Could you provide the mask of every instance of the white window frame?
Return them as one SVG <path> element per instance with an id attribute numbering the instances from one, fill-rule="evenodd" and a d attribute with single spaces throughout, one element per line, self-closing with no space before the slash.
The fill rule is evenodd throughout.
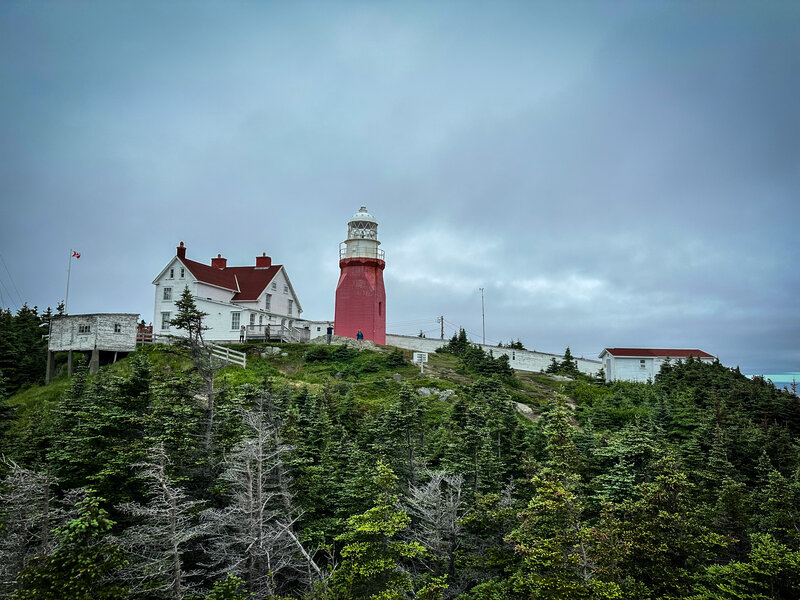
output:
<path id="1" fill-rule="evenodd" d="M 277 282 L 272 282 L 271 287 L 272 290 L 277 290 Z"/>
<path id="2" fill-rule="evenodd" d="M 182 267 L 180 269 L 180 279 L 184 279 L 185 277 L 185 269 L 186 268 Z"/>
<path id="3" fill-rule="evenodd" d="M 170 325 L 171 313 L 168 311 L 161 311 L 161 330 L 170 330 Z"/>
<path id="4" fill-rule="evenodd" d="M 285 284 L 284 287 L 284 294 L 288 294 L 289 293 L 289 289 L 288 285 Z"/>
<path id="5" fill-rule="evenodd" d="M 640 362 L 640 369 L 646 369 L 646 360 L 644 359 L 640 359 L 639 364 Z"/>
<path id="6" fill-rule="evenodd" d="M 170 268 L 169 273 L 169 279 L 174 279 L 174 268 Z"/>
<path id="7" fill-rule="evenodd" d="M 287 302 L 287 315 L 292 315 L 293 307 L 293 302 L 290 298 Z"/>
<path id="8" fill-rule="evenodd" d="M 255 324 L 255 313 L 250 313 L 250 326 L 254 326 Z"/>
<path id="9" fill-rule="evenodd" d="M 231 330 L 239 330 L 241 323 L 241 311 L 231 311 Z"/>
<path id="10" fill-rule="evenodd" d="M 265 310 L 269 312 L 270 310 L 271 312 L 271 304 L 272 294 L 265 294 Z"/>
<path id="11" fill-rule="evenodd" d="M 172 287 L 164 287 L 163 290 L 163 301 L 171 301 L 172 299 Z"/>
<path id="12" fill-rule="evenodd" d="M 89 324 L 79 324 L 78 327 L 78 334 L 90 334 L 91 332 L 91 325 Z"/>

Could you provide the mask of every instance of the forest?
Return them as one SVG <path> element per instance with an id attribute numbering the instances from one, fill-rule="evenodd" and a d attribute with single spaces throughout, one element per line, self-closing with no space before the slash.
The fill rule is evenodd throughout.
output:
<path id="1" fill-rule="evenodd" d="M 188 342 L 147 346 L 90 377 L 81 362 L 71 378 L 62 371 L 47 387 L 43 383 L 48 313 L 24 307 L 15 314 L 0 310 L 0 597 L 14 599 L 229 599 L 431 600 L 592 599 L 794 599 L 800 597 L 800 397 L 726 366 L 690 360 L 666 364 L 652 383 L 610 383 L 578 373 L 569 357 L 540 374 L 517 372 L 458 335 L 420 371 L 407 351 L 386 347 L 365 351 L 347 345 L 249 344 L 233 346 L 248 353 L 247 369 L 218 362 L 203 351 L 200 320 Z"/>

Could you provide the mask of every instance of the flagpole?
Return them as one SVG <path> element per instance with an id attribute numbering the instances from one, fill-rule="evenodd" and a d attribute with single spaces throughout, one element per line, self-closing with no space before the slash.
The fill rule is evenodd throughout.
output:
<path id="1" fill-rule="evenodd" d="M 73 255 L 73 251 L 74 250 L 70 249 L 70 255 L 68 265 L 68 274 L 66 287 L 66 291 L 64 305 L 64 314 L 68 314 L 67 311 L 68 296 L 69 292 L 69 287 L 71 268 L 71 262 Z"/>

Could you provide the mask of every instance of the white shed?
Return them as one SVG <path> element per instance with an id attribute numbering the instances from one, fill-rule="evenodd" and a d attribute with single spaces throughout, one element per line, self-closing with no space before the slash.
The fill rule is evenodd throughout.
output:
<path id="1" fill-rule="evenodd" d="M 598 357 L 603 361 L 606 382 L 621 380 L 627 381 L 642 382 L 652 381 L 666 361 L 684 360 L 690 357 L 706 362 L 712 362 L 717 359 L 713 355 L 698 349 L 631 348 L 605 348 Z"/>

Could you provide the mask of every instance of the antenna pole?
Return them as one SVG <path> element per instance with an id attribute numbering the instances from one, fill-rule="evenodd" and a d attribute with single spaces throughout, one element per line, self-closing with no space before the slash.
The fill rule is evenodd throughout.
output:
<path id="1" fill-rule="evenodd" d="M 68 265 L 68 274 L 66 286 L 66 291 L 64 305 L 64 314 L 68 314 L 67 311 L 69 288 L 71 269 L 71 263 L 73 252 L 70 248 L 70 255 Z"/>
<path id="2" fill-rule="evenodd" d="M 484 289 L 482 286 L 480 289 L 481 294 L 482 316 L 482 344 L 484 345 L 486 344 L 485 331 L 485 316 L 484 293 Z"/>

